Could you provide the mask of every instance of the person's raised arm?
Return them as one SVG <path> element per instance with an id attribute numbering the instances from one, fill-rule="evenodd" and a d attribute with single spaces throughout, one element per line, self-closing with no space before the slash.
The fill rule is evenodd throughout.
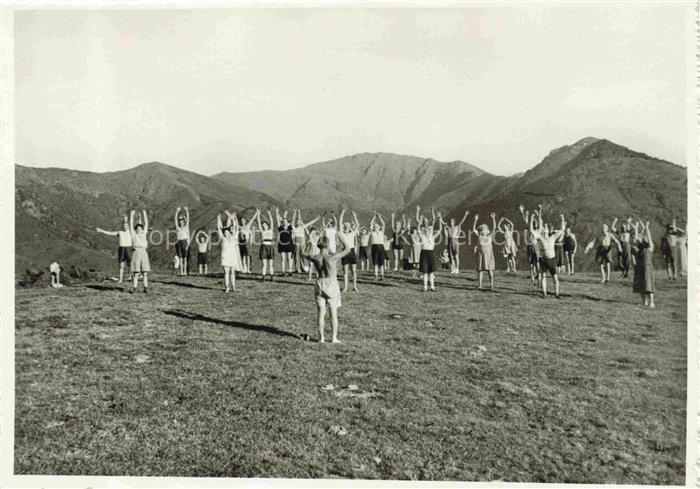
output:
<path id="1" fill-rule="evenodd" d="M 305 223 L 302 222 L 304 221 L 301 221 L 301 217 L 300 215 L 300 220 L 302 223 L 305 228 L 308 227 L 312 226 L 315 223 L 322 217 L 318 216 L 310 221 Z"/>
<path id="2" fill-rule="evenodd" d="M 331 218 L 333 222 L 336 229 L 338 229 L 339 228 L 338 223 L 338 221 L 334 211 L 331 214 Z"/>
<path id="3" fill-rule="evenodd" d="M 498 221 L 496 228 L 496 229 L 502 233 L 504 232 L 504 231 L 501 225 L 503 222 L 505 218 L 506 217 L 501 217 Z"/>
<path id="4" fill-rule="evenodd" d="M 355 226 L 355 230 L 359 230 L 360 229 L 360 225 L 356 212 L 352 211 L 352 213 L 354 221 Z"/>
<path id="5" fill-rule="evenodd" d="M 534 224 L 536 216 L 534 210 L 532 214 L 530 214 L 529 229 L 532 238 L 535 238 L 536 234 L 535 227 L 534 229 Z"/>
<path id="6" fill-rule="evenodd" d="M 129 226 L 131 232 L 134 233 L 134 219 L 135 211 L 131 209 L 130 214 Z"/>
<path id="7" fill-rule="evenodd" d="M 466 210 L 463 217 L 459 223 L 458 225 L 461 229 L 461 227 L 466 221 L 469 214 L 469 210 Z"/>
<path id="8" fill-rule="evenodd" d="M 270 224 L 271 229 L 274 223 L 272 214 L 270 210 L 268 208 L 267 215 L 268 213 L 268 217 Z"/>
<path id="9" fill-rule="evenodd" d="M 279 210 L 276 206 L 275 211 L 275 213 L 277 221 L 277 225 L 278 227 L 281 226 L 282 218 L 279 212 Z M 270 217 L 271 223 L 273 222 L 271 217 Z M 270 215 L 271 216 L 271 212 Z"/>
<path id="10" fill-rule="evenodd" d="M 181 208 L 177 206 L 174 217 L 174 221 L 176 228 L 179 228 L 179 220 L 178 222 L 179 215 Z"/>
<path id="11" fill-rule="evenodd" d="M 435 227 L 436 217 L 435 213 L 434 208 L 435 207 L 431 206 L 432 224 L 433 229 Z"/>
<path id="12" fill-rule="evenodd" d="M 614 232 L 617 232 L 616 225 L 618 221 L 618 219 L 616 216 L 613 221 L 610 229 Z"/>
<path id="13" fill-rule="evenodd" d="M 491 212 L 490 215 L 490 216 L 492 220 L 492 227 L 494 234 L 496 230 L 496 216 L 495 212 Z"/>
<path id="14" fill-rule="evenodd" d="M 438 215 L 440 218 L 438 222 L 438 229 L 433 234 L 434 238 L 435 238 L 439 237 L 443 230 L 444 221 L 443 220 L 439 212 Z"/>
<path id="15" fill-rule="evenodd" d="M 256 213 L 254 217 L 256 219 L 257 219 L 258 227 L 261 231 L 262 229 L 261 220 L 260 218 L 261 210 L 256 208 Z"/>
<path id="16" fill-rule="evenodd" d="M 189 213 L 188 206 L 184 206 L 185 215 L 186 221 L 186 225 L 189 226 L 190 222 L 190 217 Z"/>
<path id="17" fill-rule="evenodd" d="M 381 230 L 384 231 L 385 227 L 385 223 L 381 215 L 382 214 L 377 214 L 378 220 L 380 221 L 381 225 Z"/>
<path id="18" fill-rule="evenodd" d="M 344 228 L 344 217 L 346 210 L 347 209 L 343 208 L 342 209 L 340 213 L 339 220 L 338 219 L 339 226 L 338 228 L 340 232 L 343 232 Z"/>
<path id="19" fill-rule="evenodd" d="M 651 234 L 649 221 L 647 221 L 645 225 L 647 238 L 649 243 L 649 251 L 652 252 L 654 251 L 654 245 Z"/>
<path id="20" fill-rule="evenodd" d="M 530 224 L 529 217 L 529 210 L 527 213 L 525 210 L 525 206 L 522 204 L 520 204 L 519 207 L 520 212 L 524 222 L 525 222 L 526 226 Z"/>
<path id="21" fill-rule="evenodd" d="M 149 227 L 147 213 L 146 209 L 143 209 L 143 219 L 144 233 L 148 233 L 149 229 Z"/>
<path id="22" fill-rule="evenodd" d="M 506 222 L 510 227 L 512 229 L 514 229 L 514 223 L 506 217 L 503 217 L 502 220 Z"/>
<path id="23" fill-rule="evenodd" d="M 407 223 L 406 219 L 405 214 L 402 213 L 402 220 L 401 218 L 402 229 L 401 229 L 403 233 L 407 228 Z"/>
<path id="24" fill-rule="evenodd" d="M 395 214 L 393 211 L 391 214 L 391 226 L 392 232 L 395 228 Z"/>
<path id="25" fill-rule="evenodd" d="M 597 241 L 597 238 L 594 238 L 593 240 L 588 243 L 584 250 L 584 254 L 587 254 L 593 247 Z"/>
<path id="26" fill-rule="evenodd" d="M 373 230 L 376 219 L 377 213 L 376 215 L 376 211 L 370 222 L 370 230 Z"/>
<path id="27" fill-rule="evenodd" d="M 420 218 L 420 207 L 418 204 L 416 207 L 416 222 L 417 222 L 419 226 L 421 221 Z"/>
<path id="28" fill-rule="evenodd" d="M 221 216 L 220 214 L 217 214 L 217 229 L 221 237 L 222 236 L 223 238 L 223 227 L 222 223 Z"/>
<path id="29" fill-rule="evenodd" d="M 477 214 L 475 214 L 473 224 L 472 231 L 475 232 L 473 233 L 478 235 L 477 224 L 477 223 L 479 219 L 479 215 Z"/>
<path id="30" fill-rule="evenodd" d="M 96 231 L 103 234 L 111 236 L 116 236 L 120 232 L 116 231 L 107 231 L 100 228 L 95 228 Z"/>

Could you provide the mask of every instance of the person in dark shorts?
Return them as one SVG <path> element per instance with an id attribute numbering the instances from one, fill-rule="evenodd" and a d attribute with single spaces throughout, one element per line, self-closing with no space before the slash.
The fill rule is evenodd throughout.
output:
<path id="1" fill-rule="evenodd" d="M 531 216 L 530 212 L 525 210 L 525 207 L 522 203 L 519 207 L 521 214 L 526 226 L 523 232 L 523 236 L 526 246 L 526 256 L 530 272 L 532 284 L 536 287 L 540 275 L 539 268 L 539 263 L 536 245 L 536 240 L 535 236 L 531 234 L 529 229 Z M 533 210 L 533 215 L 536 213 Z"/>
<path id="2" fill-rule="evenodd" d="M 671 280 L 677 280 L 678 270 L 677 261 L 677 251 L 678 233 L 675 228 L 675 219 L 673 224 L 667 224 L 665 234 L 661 239 L 661 250 L 667 268 L 668 278 Z"/>
<path id="3" fill-rule="evenodd" d="M 199 275 L 206 275 L 208 272 L 208 251 L 210 248 L 210 237 L 205 231 L 199 230 L 196 234 L 196 238 L 198 250 L 197 261 Z"/>
<path id="4" fill-rule="evenodd" d="M 357 239 L 359 227 L 359 222 L 356 213 L 352 212 L 354 220 L 353 224 L 349 222 L 344 222 L 345 209 L 342 210 L 339 217 L 339 227 L 341 231 L 338 234 L 339 240 L 343 243 L 344 249 L 349 250 L 348 254 L 344 255 L 341 260 L 344 272 L 344 287 L 342 291 L 346 292 L 348 288 L 348 280 L 349 272 L 352 271 L 353 281 L 353 291 L 359 291 L 357 287 L 357 256 L 356 252 L 357 246 Z"/>
<path id="5" fill-rule="evenodd" d="M 561 219 L 561 226 L 559 230 L 554 230 L 550 231 L 548 226 L 540 221 L 540 226 L 537 231 L 534 226 L 535 214 L 531 216 L 530 230 L 531 234 L 536 237 L 537 240 L 541 242 L 542 253 L 539 260 L 543 297 L 547 297 L 547 273 L 549 273 L 555 282 L 555 297 L 560 298 L 559 292 L 560 286 L 557 269 L 556 249 L 555 251 L 556 241 L 565 233 L 566 225 L 564 215 L 560 215 Z"/>
<path id="6" fill-rule="evenodd" d="M 396 219 L 395 213 L 391 213 L 392 225 L 392 231 L 391 248 L 394 260 L 394 265 L 393 270 L 398 271 L 403 258 L 404 251 L 403 250 L 403 235 L 407 229 L 406 226 L 405 216 L 402 216 L 402 220 Z"/>
<path id="7" fill-rule="evenodd" d="M 261 230 L 261 245 L 259 251 L 259 258 L 262 262 L 262 274 L 261 272 L 262 281 L 264 282 L 267 271 L 269 267 L 271 281 L 274 281 L 274 272 L 273 268 L 274 254 L 274 235 L 270 225 L 273 221 L 272 214 L 269 210 L 267 211 L 269 221 L 261 221 L 260 216 L 260 212 L 258 209 L 256 215 L 257 215 L 258 225 Z"/>
<path id="8" fill-rule="evenodd" d="M 293 227 L 287 219 L 287 211 L 285 210 L 282 216 L 277 207 L 275 210 L 278 227 L 278 233 L 277 250 L 281 259 L 281 270 L 282 276 L 291 275 L 294 267 L 293 260 L 294 247 L 293 236 Z"/>
<path id="9" fill-rule="evenodd" d="M 188 208 L 186 205 L 184 208 L 184 215 L 180 213 L 181 209 L 180 207 L 177 208 L 175 214 L 175 219 L 177 239 L 175 247 L 176 252 L 180 258 L 180 275 L 187 275 L 188 271 L 190 236 L 190 231 L 189 226 L 190 218 Z"/>
<path id="10" fill-rule="evenodd" d="M 460 241 L 464 239 L 464 233 L 462 228 L 469 214 L 469 210 L 466 210 L 461 220 L 458 224 L 455 218 L 451 218 L 447 227 L 447 248 L 451 264 L 451 273 L 455 274 L 459 274 L 459 251 Z"/>
<path id="11" fill-rule="evenodd" d="M 370 247 L 370 234 L 366 228 L 362 228 L 359 235 L 359 258 L 362 271 L 369 271 Z"/>
<path id="12" fill-rule="evenodd" d="M 618 239 L 611 233 L 607 224 L 602 224 L 602 232 L 600 236 L 595 238 L 587 245 L 583 254 L 587 254 L 597 242 L 598 246 L 596 252 L 596 261 L 600 263 L 602 278 L 602 283 L 608 282 L 610 278 L 612 258 L 612 246 L 614 242 L 621 253 L 621 245 Z"/>
<path id="13" fill-rule="evenodd" d="M 122 283 L 124 278 L 124 271 L 127 266 L 130 265 L 130 250 L 132 247 L 132 242 L 131 233 L 127 216 L 124 216 L 122 224 L 122 231 L 107 231 L 100 228 L 96 228 L 96 231 L 103 234 L 111 236 L 118 236 L 119 242 L 117 252 L 117 257 L 119 268 L 119 283 Z M 131 279 L 131 274 L 128 278 Z"/>
<path id="14" fill-rule="evenodd" d="M 241 272 L 248 274 L 253 272 L 252 268 L 250 248 L 252 245 L 253 230 L 252 229 L 253 224 L 257 216 L 257 211 L 252 217 L 250 221 L 248 221 L 243 217 L 240 218 L 240 224 L 238 234 L 238 241 L 239 253 L 241 260 Z"/>
<path id="15" fill-rule="evenodd" d="M 370 223 L 370 236 L 371 254 L 374 270 L 375 280 L 384 280 L 385 260 L 385 243 L 386 239 L 384 234 L 385 224 L 381 216 L 376 212 Z"/>
<path id="16" fill-rule="evenodd" d="M 432 225 L 421 224 L 419 228 L 420 239 L 422 245 L 419 260 L 419 270 L 423 277 L 423 291 L 426 292 L 429 290 L 435 292 L 435 259 L 434 254 L 435 240 L 442 234 L 443 228 L 442 214 L 438 213 L 438 218 L 433 220 Z M 436 222 L 438 225 L 438 230 L 435 229 Z"/>

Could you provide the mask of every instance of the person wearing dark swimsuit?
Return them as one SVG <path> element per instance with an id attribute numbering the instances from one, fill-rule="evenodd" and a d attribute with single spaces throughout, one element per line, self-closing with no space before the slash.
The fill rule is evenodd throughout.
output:
<path id="1" fill-rule="evenodd" d="M 574 275 L 574 257 L 576 252 L 577 246 L 575 235 L 571 231 L 570 227 L 567 227 L 563 239 L 563 250 L 565 259 L 566 271 L 569 275 Z"/>
<path id="2" fill-rule="evenodd" d="M 287 211 L 284 211 L 284 215 L 280 215 L 279 209 L 275 208 L 278 227 L 278 237 L 277 250 L 280 255 L 281 261 L 281 268 L 282 276 L 291 275 L 294 267 L 293 257 L 294 245 L 292 236 L 293 232 L 293 227 L 289 222 L 287 218 Z"/>

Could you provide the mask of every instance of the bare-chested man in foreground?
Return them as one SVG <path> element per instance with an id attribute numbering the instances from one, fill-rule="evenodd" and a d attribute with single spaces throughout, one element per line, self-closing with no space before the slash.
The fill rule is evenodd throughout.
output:
<path id="1" fill-rule="evenodd" d="M 309 247 L 305 250 L 304 257 L 308 259 L 314 266 L 318 274 L 318 277 L 315 284 L 315 299 L 317 304 L 318 320 L 318 324 L 320 336 L 320 343 L 325 343 L 324 334 L 326 307 L 329 307 L 332 325 L 332 343 L 340 343 L 337 338 L 338 324 L 338 319 L 337 310 L 341 305 L 341 295 L 340 288 L 337 278 L 337 265 L 340 260 L 351 252 L 351 248 L 346 247 L 343 251 L 331 254 L 329 250 L 329 245 L 328 238 L 324 236 L 319 241 L 317 245 L 320 250 L 319 254 L 311 256 L 307 253 L 313 248 Z"/>

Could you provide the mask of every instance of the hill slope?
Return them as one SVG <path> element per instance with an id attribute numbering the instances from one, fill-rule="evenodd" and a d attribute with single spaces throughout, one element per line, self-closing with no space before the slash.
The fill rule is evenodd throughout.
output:
<path id="1" fill-rule="evenodd" d="M 311 210 L 336 210 L 342 206 L 350 207 L 360 212 L 365 212 L 376 209 L 387 211 L 403 209 L 417 205 L 433 205 L 442 208 L 452 208 L 465 198 L 481 199 L 488 195 L 505 177 L 495 176 L 465 162 L 459 161 L 444 163 L 431 159 L 385 153 L 362 153 L 287 171 L 268 171 L 237 173 L 224 172 L 213 177 L 222 181 L 261 191 L 289 205 Z"/>
<path id="2" fill-rule="evenodd" d="M 131 209 L 148 209 L 150 227 L 164 231 L 173 227 L 172 220 L 175 207 L 188 205 L 191 210 L 191 230 L 212 224 L 217 213 L 225 208 L 242 210 L 248 206 L 266 206 L 279 204 L 276 200 L 256 191 L 223 183 L 198 174 L 159 163 L 147 163 L 125 171 L 102 173 L 83 172 L 53 168 L 39 169 L 16 165 L 16 266 L 18 274 L 28 267 L 44 268 L 52 261 L 69 260 L 84 267 L 113 269 L 116 239 L 94 232 L 95 226 L 110 230 L 119 229 L 121 218 Z M 170 252 L 164 244 L 159 247 L 152 247 L 153 264 L 163 264 L 170 259 Z"/>

